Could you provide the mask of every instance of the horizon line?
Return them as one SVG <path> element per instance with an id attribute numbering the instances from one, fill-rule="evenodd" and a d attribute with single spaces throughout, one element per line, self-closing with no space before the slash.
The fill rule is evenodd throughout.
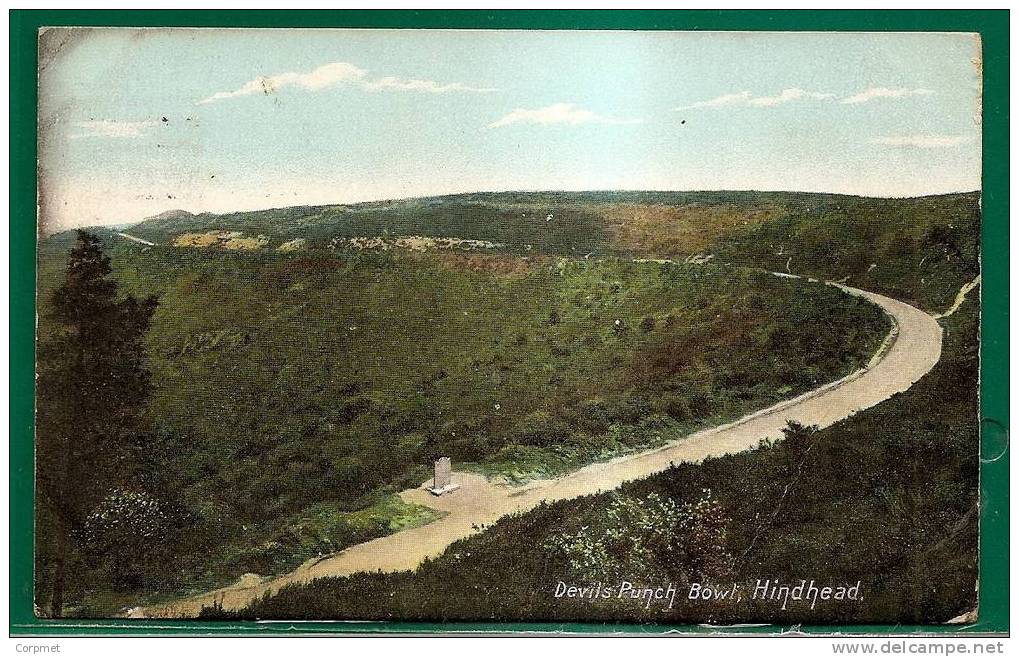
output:
<path id="1" fill-rule="evenodd" d="M 835 196 L 866 199 L 901 200 L 970 194 L 982 194 L 982 188 L 920 194 L 888 195 L 872 195 L 841 192 L 780 189 L 744 189 L 730 188 L 708 189 L 659 189 L 614 188 L 610 189 L 517 189 L 464 191 L 399 197 L 369 198 L 355 201 L 320 203 L 299 203 L 242 210 L 229 210 L 224 212 L 194 211 L 182 207 L 172 208 L 133 220 L 81 224 L 64 227 L 50 233 L 44 232 L 40 214 L 36 216 L 38 234 L 48 236 L 82 228 L 118 226 L 122 225 L 133 226 L 167 213 L 185 212 L 193 216 L 223 216 L 229 214 L 265 212 L 305 207 L 310 208 L 320 208 L 342 206 L 358 206 L 379 203 L 393 203 L 474 195 L 529 194 L 623 194 L 627 193 L 658 194 L 748 193 L 757 194 L 791 194 Z"/>

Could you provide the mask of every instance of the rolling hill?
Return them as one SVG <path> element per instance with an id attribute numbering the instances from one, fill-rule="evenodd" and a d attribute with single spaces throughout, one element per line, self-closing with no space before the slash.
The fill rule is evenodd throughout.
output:
<path id="1" fill-rule="evenodd" d="M 118 580 L 116 555 L 88 555 L 88 545 L 76 546 L 79 559 L 102 563 L 71 592 L 81 615 L 104 615 L 125 605 L 222 585 L 245 573 L 282 573 L 305 559 L 430 519 L 419 509 L 402 507 L 391 494 L 424 479 L 432 456 L 451 454 L 460 468 L 517 481 L 557 475 L 593 461 L 642 449 L 774 402 L 844 375 L 868 359 L 887 330 L 887 320 L 877 308 L 828 288 L 773 276 L 760 270 L 793 272 L 883 292 L 930 310 L 943 310 L 978 270 L 979 196 L 967 194 L 911 199 L 876 199 L 814 194 L 738 192 L 476 193 L 342 206 L 298 207 L 217 215 L 170 211 L 131 226 L 126 233 L 156 244 L 150 247 L 98 228 L 122 291 L 161 298 L 146 344 L 155 388 L 147 408 L 152 427 L 142 482 L 177 524 L 180 543 L 134 553 L 140 572 Z M 48 295 L 60 283 L 73 232 L 43 239 L 39 248 L 40 341 L 58 329 L 47 321 Z M 46 551 L 36 556 L 41 596 L 45 596 Z"/>
<path id="2" fill-rule="evenodd" d="M 959 287 L 978 273 L 980 196 L 977 192 L 929 197 L 885 199 L 825 194 L 777 192 L 619 192 L 477 193 L 347 205 L 303 206 L 217 215 L 175 211 L 147 219 L 131 227 L 131 234 L 161 244 L 171 244 L 184 233 L 238 232 L 250 238 L 264 235 L 266 250 L 300 238 L 304 249 L 325 249 L 349 238 L 415 236 L 458 238 L 496 243 L 498 251 L 525 256 L 547 255 L 605 257 L 685 258 L 712 254 L 716 261 L 825 278 L 888 294 L 930 310 L 945 309 Z"/>

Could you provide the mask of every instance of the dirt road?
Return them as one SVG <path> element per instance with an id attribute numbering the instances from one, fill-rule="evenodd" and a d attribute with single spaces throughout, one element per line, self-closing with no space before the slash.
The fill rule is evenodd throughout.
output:
<path id="1" fill-rule="evenodd" d="M 145 240 L 131 235 L 124 232 L 119 232 L 116 234 L 128 240 L 145 245 L 150 246 L 156 246 L 156 244 L 150 241 Z"/>
<path id="2" fill-rule="evenodd" d="M 509 513 L 531 509 L 543 500 L 553 501 L 614 489 L 624 482 L 666 470 L 671 463 L 692 462 L 754 448 L 763 438 L 778 439 L 789 419 L 808 425 L 828 426 L 876 404 L 909 387 L 934 367 L 941 355 L 942 329 L 934 318 L 920 310 L 891 298 L 839 285 L 845 292 L 864 297 L 881 306 L 895 320 L 895 328 L 867 367 L 840 380 L 722 426 L 704 430 L 649 451 L 620 457 L 611 461 L 592 464 L 557 479 L 535 481 L 519 488 L 493 484 L 479 476 L 454 472 L 453 479 L 462 486 L 456 492 L 435 498 L 422 487 L 402 492 L 401 498 L 448 512 L 446 516 L 430 524 L 354 546 L 332 556 L 307 562 L 293 572 L 264 582 L 248 575 L 236 585 L 165 605 L 132 610 L 129 617 L 192 617 L 215 601 L 230 609 L 238 609 L 267 591 L 274 592 L 286 584 L 362 571 L 393 571 L 413 569 L 426 558 L 440 555 L 448 545 Z"/>

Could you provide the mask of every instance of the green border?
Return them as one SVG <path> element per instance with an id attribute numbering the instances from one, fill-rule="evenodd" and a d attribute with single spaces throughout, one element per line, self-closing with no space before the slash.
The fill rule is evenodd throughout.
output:
<path id="1" fill-rule="evenodd" d="M 923 31 L 978 32 L 982 35 L 984 83 L 981 394 L 982 446 L 980 619 L 971 626 L 810 626 L 798 628 L 808 634 L 980 634 L 1009 632 L 1009 537 L 1008 370 L 1008 165 L 1009 41 L 1008 10 L 912 11 L 908 10 L 764 11 L 587 11 L 413 11 L 409 10 L 301 11 L 271 10 L 10 10 L 10 217 L 10 468 L 10 634 L 15 635 L 267 635 L 333 633 L 547 633 L 660 634 L 670 632 L 753 635 L 770 634 L 787 628 L 772 626 L 726 630 L 696 626 L 521 623 L 291 623 L 168 621 L 98 621 L 35 619 L 32 609 L 32 557 L 34 326 L 35 318 L 37 29 L 41 26 L 339 27 L 380 28 L 708 30 L 861 31 Z"/>

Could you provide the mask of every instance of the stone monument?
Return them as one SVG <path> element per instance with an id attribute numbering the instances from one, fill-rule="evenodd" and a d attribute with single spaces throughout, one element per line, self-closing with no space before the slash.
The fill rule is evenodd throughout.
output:
<path id="1" fill-rule="evenodd" d="M 433 494 L 438 496 L 458 489 L 461 486 L 452 482 L 452 476 L 451 459 L 448 457 L 441 457 L 434 462 L 434 472 L 432 485 L 428 490 Z"/>

